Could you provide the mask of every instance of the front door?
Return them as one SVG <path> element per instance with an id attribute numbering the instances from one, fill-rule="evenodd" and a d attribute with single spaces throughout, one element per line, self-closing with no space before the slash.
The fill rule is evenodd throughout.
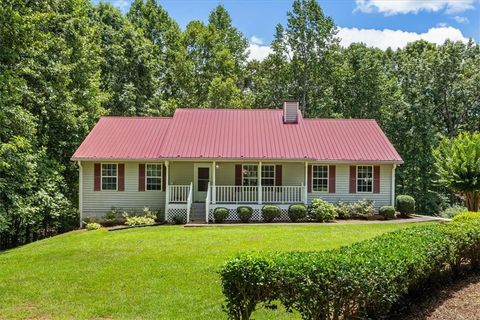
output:
<path id="1" fill-rule="evenodd" d="M 210 180 L 210 164 L 194 164 L 194 202 L 204 202 L 206 198 L 208 189 L 208 184 Z"/>

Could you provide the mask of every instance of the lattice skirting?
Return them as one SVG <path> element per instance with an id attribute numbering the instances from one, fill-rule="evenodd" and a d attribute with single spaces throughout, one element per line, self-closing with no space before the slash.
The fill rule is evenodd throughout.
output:
<path id="1" fill-rule="evenodd" d="M 209 222 L 214 222 L 214 212 L 215 208 L 220 207 L 226 207 L 229 211 L 229 215 L 226 220 L 228 222 L 236 222 L 240 221 L 240 220 L 236 212 L 236 208 L 242 205 L 210 205 L 209 216 Z M 253 222 L 262 222 L 263 220 L 261 212 L 262 205 L 250 205 L 253 209 L 253 214 L 251 220 Z M 277 218 L 273 221 L 290 221 L 288 215 L 288 205 L 278 205 L 281 210 L 281 216 Z"/>
<path id="2" fill-rule="evenodd" d="M 176 207 L 172 207 L 174 208 L 168 208 L 168 211 L 165 218 L 167 222 L 172 223 L 175 216 L 176 217 L 181 217 L 186 224 L 187 220 L 187 211 L 186 207 L 182 208 Z"/>

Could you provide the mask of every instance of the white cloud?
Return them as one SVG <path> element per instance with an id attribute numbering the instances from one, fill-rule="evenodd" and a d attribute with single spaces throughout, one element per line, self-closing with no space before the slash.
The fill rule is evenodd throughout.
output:
<path id="1" fill-rule="evenodd" d="M 379 12 L 388 15 L 412 13 L 417 13 L 421 11 L 426 11 L 435 12 L 443 10 L 447 13 L 455 13 L 462 12 L 467 10 L 474 9 L 474 3 L 478 0 L 356 0 L 356 4 L 357 6 L 355 10 L 361 11 L 366 13 Z"/>
<path id="2" fill-rule="evenodd" d="M 441 22 L 437 24 L 437 27 L 448 27 L 448 23 L 445 22 Z"/>
<path id="3" fill-rule="evenodd" d="M 249 51 L 248 59 L 249 61 L 253 60 L 257 60 L 261 61 L 265 59 L 272 51 L 272 50 L 269 45 L 264 45 L 264 43 L 262 39 L 258 37 L 254 36 L 252 36 L 249 42 L 248 53 Z"/>
<path id="4" fill-rule="evenodd" d="M 467 42 L 468 38 L 464 37 L 461 31 L 452 27 L 434 27 L 423 33 L 408 32 L 400 30 L 394 30 L 386 29 L 382 30 L 370 29 L 344 28 L 339 28 L 338 36 L 342 46 L 347 46 L 355 42 L 364 42 L 367 46 L 376 47 L 384 50 L 389 47 L 395 49 L 404 47 L 407 43 L 422 39 L 437 44 L 442 44 L 445 40 L 449 39 L 453 41 L 460 41 Z"/>
<path id="5" fill-rule="evenodd" d="M 459 16 L 454 16 L 453 19 L 457 22 L 461 24 L 468 24 L 470 22 L 468 18 L 467 17 Z"/>

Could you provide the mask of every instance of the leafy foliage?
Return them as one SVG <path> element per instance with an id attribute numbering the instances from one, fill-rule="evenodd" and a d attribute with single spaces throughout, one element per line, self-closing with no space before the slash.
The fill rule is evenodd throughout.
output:
<path id="1" fill-rule="evenodd" d="M 281 209 L 278 206 L 274 205 L 266 205 L 262 207 L 262 211 L 261 211 L 263 219 L 266 222 L 271 222 L 276 218 L 280 217 L 281 213 Z"/>
<path id="2" fill-rule="evenodd" d="M 215 223 L 222 223 L 227 219 L 229 214 L 229 210 L 227 208 L 221 207 L 216 207 L 214 211 L 214 219 Z"/>
<path id="3" fill-rule="evenodd" d="M 334 205 L 321 199 L 314 199 L 312 202 L 311 207 L 309 211 L 309 216 L 316 221 L 321 222 L 327 222 L 332 221 L 336 218 L 337 214 L 336 210 Z"/>
<path id="4" fill-rule="evenodd" d="M 468 208 L 458 205 L 454 205 L 452 206 L 447 208 L 440 212 L 440 216 L 446 218 L 452 218 L 457 215 L 461 213 L 469 211 L 468 210 Z"/>
<path id="5" fill-rule="evenodd" d="M 307 207 L 303 204 L 293 204 L 289 206 L 288 210 L 288 214 L 289 218 L 292 222 L 296 222 L 303 219 L 307 217 L 307 211 L 308 213 Z"/>
<path id="6" fill-rule="evenodd" d="M 253 215 L 253 210 L 251 207 L 247 206 L 239 206 L 238 208 L 237 206 L 236 212 L 241 222 L 246 223 L 248 223 L 252 217 Z"/>
<path id="7" fill-rule="evenodd" d="M 407 216 L 407 215 L 415 213 L 415 200 L 413 197 L 406 195 L 398 195 L 396 199 L 396 207 L 402 216 Z"/>
<path id="8" fill-rule="evenodd" d="M 395 218 L 395 208 L 392 206 L 382 206 L 379 210 L 379 214 L 383 216 L 386 219 L 390 219 Z"/>
<path id="9" fill-rule="evenodd" d="M 465 195 L 467 206 L 470 211 L 480 211 L 480 132 L 473 133 L 461 133 L 456 137 L 443 139 L 438 147 L 434 152 L 435 160 L 435 166 L 438 172 L 438 183 L 446 186 L 455 191 Z"/>
<path id="10" fill-rule="evenodd" d="M 89 223 L 86 225 L 86 229 L 89 231 L 96 230 L 101 228 L 101 225 L 99 223 L 91 222 L 93 223 Z"/>
<path id="11" fill-rule="evenodd" d="M 385 317 L 392 305 L 400 300 L 408 291 L 420 289 L 426 281 L 431 280 L 442 271 L 457 270 L 463 264 L 469 263 L 472 267 L 476 267 L 480 261 L 480 219 L 476 213 L 476 217 L 443 224 L 418 226 L 384 234 L 375 238 L 337 249 L 319 252 L 300 252 L 260 254 L 243 254 L 225 263 L 220 273 L 222 280 L 223 292 L 226 298 L 225 309 L 230 319 L 249 319 L 253 311 L 262 303 L 268 305 L 277 300 L 286 307 L 287 311 L 298 311 L 303 319 L 316 319 L 381 318 Z"/>

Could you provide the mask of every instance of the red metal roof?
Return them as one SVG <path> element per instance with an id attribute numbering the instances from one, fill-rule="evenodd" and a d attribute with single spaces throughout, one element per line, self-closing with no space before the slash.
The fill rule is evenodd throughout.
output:
<path id="1" fill-rule="evenodd" d="M 162 159 L 276 159 L 293 160 L 402 162 L 401 158 L 376 122 L 372 120 L 320 119 L 303 119 L 300 113 L 297 124 L 283 124 L 283 110 L 263 109 L 246 110 L 230 109 L 177 109 L 173 118 L 154 118 L 102 117 L 98 123 L 72 157 L 73 160 L 102 159 L 135 160 Z"/>

